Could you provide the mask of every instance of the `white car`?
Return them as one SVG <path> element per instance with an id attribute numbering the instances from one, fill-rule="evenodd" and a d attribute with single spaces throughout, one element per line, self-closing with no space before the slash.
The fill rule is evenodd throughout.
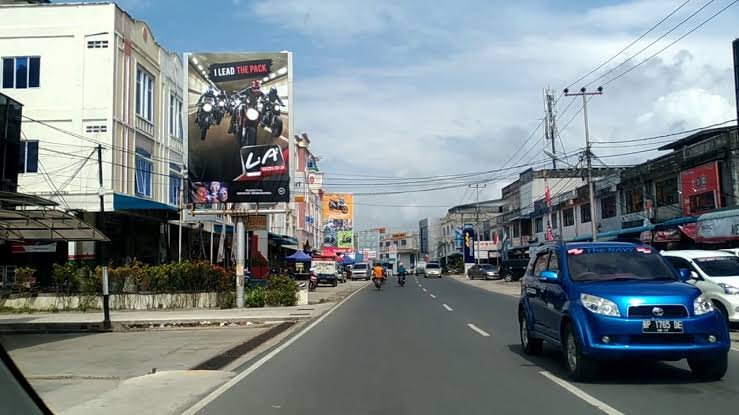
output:
<path id="1" fill-rule="evenodd" d="M 688 282 L 701 289 L 706 296 L 711 299 L 715 306 L 729 322 L 739 322 L 739 257 L 729 252 L 709 250 L 678 250 L 674 251 L 663 251 L 662 255 L 677 269 L 689 269 L 692 277 Z"/>

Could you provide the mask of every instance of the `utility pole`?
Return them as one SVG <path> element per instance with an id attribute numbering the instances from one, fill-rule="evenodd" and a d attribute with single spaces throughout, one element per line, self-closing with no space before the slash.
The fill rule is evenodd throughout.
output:
<path id="1" fill-rule="evenodd" d="M 556 122 L 556 115 L 554 109 L 554 96 L 553 91 L 547 88 L 545 92 L 545 110 L 546 114 L 545 123 L 545 134 L 546 138 L 551 144 L 553 169 L 557 169 L 555 140 L 557 135 Z"/>
<path id="2" fill-rule="evenodd" d="M 103 242 L 99 241 L 97 244 L 97 258 L 103 277 L 103 308 L 104 316 L 103 327 L 108 330 L 111 326 L 109 304 L 109 298 L 107 270 L 103 256 Z M 97 225 L 98 229 L 103 231 L 104 227 L 104 200 L 105 190 L 103 182 L 102 153 L 102 145 L 98 144 L 97 148 L 98 170 L 98 174 L 99 188 L 98 192 L 99 196 L 99 209 Z"/>
<path id="3" fill-rule="evenodd" d="M 603 87 L 598 87 L 596 92 L 587 92 L 585 87 L 581 88 L 579 93 L 569 93 L 567 87 L 564 91 L 565 96 L 582 96 L 585 133 L 585 141 L 586 145 L 585 149 L 585 153 L 587 164 L 587 173 L 589 193 L 591 220 L 592 241 L 597 241 L 597 230 L 594 188 L 592 177 L 592 155 L 589 135 L 589 131 L 587 107 L 588 97 L 603 94 Z"/>
<path id="4" fill-rule="evenodd" d="M 479 188 L 485 188 L 487 184 L 476 184 L 474 185 L 469 185 L 470 188 L 476 188 L 476 202 L 475 221 L 473 239 L 473 250 L 475 258 L 475 263 L 479 265 L 480 261 L 479 256 L 476 251 L 475 242 L 479 240 L 478 234 L 479 222 Z"/>

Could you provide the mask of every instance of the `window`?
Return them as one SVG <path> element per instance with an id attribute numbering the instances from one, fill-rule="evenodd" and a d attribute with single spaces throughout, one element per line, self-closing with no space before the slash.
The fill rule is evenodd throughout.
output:
<path id="1" fill-rule="evenodd" d="M 676 269 L 678 270 L 683 269 L 687 269 L 693 271 L 693 267 L 690 265 L 688 261 L 684 259 L 679 257 L 665 256 L 664 258 Z"/>
<path id="2" fill-rule="evenodd" d="M 558 260 L 558 256 L 556 252 L 552 251 L 550 255 L 549 263 L 547 269 L 550 271 L 559 272 L 560 269 Z"/>
<path id="3" fill-rule="evenodd" d="M 552 216 L 551 217 L 551 222 L 552 220 L 551 226 L 553 230 L 558 228 L 558 212 L 553 212 Z"/>
<path id="4" fill-rule="evenodd" d="M 616 195 L 612 195 L 601 199 L 601 215 L 603 219 L 614 217 L 616 216 Z"/>
<path id="5" fill-rule="evenodd" d="M 656 207 L 677 204 L 678 202 L 678 187 L 677 176 L 666 180 L 655 182 L 655 191 Z"/>
<path id="6" fill-rule="evenodd" d="M 87 133 L 94 133 L 107 132 L 107 126 L 105 125 L 87 125 L 85 129 L 86 134 Z"/>
<path id="7" fill-rule="evenodd" d="M 34 173 L 38 172 L 38 159 L 39 141 L 22 141 L 19 150 L 19 173 Z"/>
<path id="8" fill-rule="evenodd" d="M 563 223 L 565 227 L 572 226 L 575 224 L 574 216 L 574 212 L 573 208 L 569 208 L 562 211 L 563 217 Z"/>
<path id="9" fill-rule="evenodd" d="M 549 258 L 548 252 L 541 255 L 537 256 L 533 269 L 533 274 L 535 277 L 540 275 L 541 272 L 546 270 L 547 268 L 548 256 Z"/>
<path id="10" fill-rule="evenodd" d="M 518 224 L 516 224 L 512 226 L 512 233 L 514 238 L 516 238 L 520 236 L 520 228 Z"/>
<path id="11" fill-rule="evenodd" d="M 87 47 L 88 49 L 101 48 L 108 48 L 108 40 L 91 40 L 87 42 Z"/>
<path id="12" fill-rule="evenodd" d="M 147 72 L 140 68 L 137 68 L 136 89 L 136 114 L 152 123 L 153 119 L 153 77 Z"/>
<path id="13" fill-rule="evenodd" d="M 385 244 L 386 247 L 389 247 L 390 245 L 390 241 L 386 241 Z"/>
<path id="14" fill-rule="evenodd" d="M 591 207 L 590 203 L 587 203 L 580 206 L 580 211 L 581 223 L 587 223 L 591 222 L 592 218 L 591 217 Z"/>
<path id="15" fill-rule="evenodd" d="M 178 96 L 174 94 L 170 94 L 169 119 L 169 135 L 182 141 L 183 135 L 183 123 L 182 119 L 183 105 L 182 100 Z"/>
<path id="16" fill-rule="evenodd" d="M 151 197 L 152 195 L 152 178 L 153 164 L 150 153 L 144 150 L 136 148 L 136 152 L 135 167 L 136 165 L 135 188 L 136 194 L 140 196 Z"/>
<path id="17" fill-rule="evenodd" d="M 182 185 L 182 170 L 180 166 L 174 163 L 170 163 L 169 188 L 169 203 L 172 205 L 178 206 L 180 201 L 180 189 Z"/>
<path id="18" fill-rule="evenodd" d="M 535 221 L 535 233 L 540 233 L 544 231 L 543 226 L 543 218 L 536 218 Z"/>
<path id="19" fill-rule="evenodd" d="M 643 194 L 641 188 L 634 188 L 632 189 L 624 190 L 625 199 L 625 203 L 626 213 L 643 212 Z"/>
<path id="20" fill-rule="evenodd" d="M 407 245 L 407 241 L 405 240 L 401 240 L 401 246 L 405 246 Z"/>
<path id="21" fill-rule="evenodd" d="M 698 195 L 690 196 L 689 200 L 691 213 L 704 212 L 716 209 L 715 196 L 713 191 L 709 191 Z"/>
<path id="22" fill-rule="evenodd" d="M 3 78 L 2 83 L 2 88 L 13 88 L 17 89 L 36 88 L 40 86 L 40 57 L 3 57 L 2 74 Z"/>

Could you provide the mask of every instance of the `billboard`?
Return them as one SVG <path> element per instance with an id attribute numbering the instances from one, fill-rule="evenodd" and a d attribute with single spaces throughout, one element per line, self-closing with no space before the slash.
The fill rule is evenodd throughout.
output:
<path id="1" fill-rule="evenodd" d="M 262 203 L 289 202 L 291 175 L 289 168 L 292 138 L 292 56 L 289 52 L 269 53 L 185 53 L 187 92 L 185 100 L 187 110 L 188 168 L 190 183 L 189 202 L 203 206 L 225 203 Z"/>
<path id="2" fill-rule="evenodd" d="M 467 229 L 463 229 L 463 247 L 464 263 L 474 263 L 475 261 L 474 230 L 469 228 L 465 228 Z"/>
<path id="3" fill-rule="evenodd" d="M 719 207 L 720 180 L 719 175 L 718 164 L 716 161 L 682 171 L 680 175 L 681 187 L 681 201 L 684 215 L 694 215 L 713 210 Z"/>
<path id="4" fill-rule="evenodd" d="M 324 193 L 322 201 L 323 213 L 324 247 L 338 248 L 341 252 L 349 252 L 353 251 L 354 242 L 353 225 L 353 195 L 345 193 Z"/>

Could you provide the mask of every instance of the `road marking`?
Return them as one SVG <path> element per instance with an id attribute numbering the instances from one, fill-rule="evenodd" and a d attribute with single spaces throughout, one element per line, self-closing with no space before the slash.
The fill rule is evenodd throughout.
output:
<path id="1" fill-rule="evenodd" d="M 443 306 L 446 310 L 447 308 L 447 311 L 453 311 L 453 309 L 446 304 L 443 304 Z"/>
<path id="2" fill-rule="evenodd" d="M 623 413 L 592 396 L 568 382 L 554 375 L 547 371 L 541 371 L 540 374 L 541 374 L 579 398 L 606 414 L 611 415 L 624 415 Z"/>
<path id="3" fill-rule="evenodd" d="M 467 325 L 473 330 L 485 337 L 489 337 L 491 335 L 489 334 L 483 330 L 475 326 L 474 324 L 468 323 Z"/>
<path id="4" fill-rule="evenodd" d="M 194 415 L 210 403 L 216 399 L 279 353 L 286 348 L 299 339 L 305 334 L 323 321 L 327 317 L 364 288 L 371 284 L 367 283 L 352 293 L 326 312 L 315 321 L 294 336 L 262 358 L 211 393 L 188 409 L 181 414 L 184 415 Z"/>
<path id="5" fill-rule="evenodd" d="M 433 294 L 429 294 L 431 298 L 432 298 L 436 299 L 437 297 Z"/>
<path id="6" fill-rule="evenodd" d="M 427 292 L 427 289 L 426 288 L 422 288 L 423 291 L 426 292 Z"/>

